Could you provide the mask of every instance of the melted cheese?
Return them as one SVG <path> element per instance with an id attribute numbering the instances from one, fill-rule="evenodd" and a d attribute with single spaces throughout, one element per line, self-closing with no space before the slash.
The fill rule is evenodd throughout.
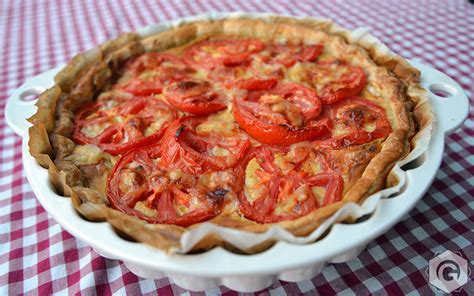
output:
<path id="1" fill-rule="evenodd" d="M 312 174 L 316 174 L 321 172 L 322 171 L 322 167 L 319 161 L 314 157 L 309 157 L 308 160 L 307 160 L 302 164 L 301 169 L 306 172 Z"/>
<path id="2" fill-rule="evenodd" d="M 197 78 L 198 79 L 203 79 L 203 80 L 207 79 L 208 73 L 208 72 L 202 69 L 198 69 L 194 74 L 193 77 Z"/>
<path id="3" fill-rule="evenodd" d="M 73 150 L 72 154 L 65 158 L 65 160 L 68 160 L 79 166 L 82 165 L 92 165 L 97 164 L 104 159 L 108 159 L 110 158 L 109 154 L 101 151 L 96 145 L 76 145 Z"/>
<path id="4" fill-rule="evenodd" d="M 208 173 L 200 175 L 199 177 L 199 181 L 198 182 L 203 185 L 207 188 L 209 188 L 209 191 L 215 190 L 217 188 L 221 188 L 227 186 L 226 184 L 228 184 L 232 182 L 234 177 L 233 176 L 231 171 L 218 171 L 216 172 Z"/>
<path id="5" fill-rule="evenodd" d="M 125 169 L 121 171 L 120 177 L 119 188 L 122 192 L 126 193 L 134 190 L 136 186 L 136 180 L 140 178 L 141 176 L 134 171 L 127 169 Z"/>
<path id="6" fill-rule="evenodd" d="M 326 188 L 322 187 L 312 186 L 314 187 L 311 187 L 312 192 L 314 196 L 318 201 L 320 205 L 321 205 L 324 199 L 325 194 L 326 190 Z"/>
<path id="7" fill-rule="evenodd" d="M 261 169 L 260 165 L 257 162 L 255 158 L 250 160 L 246 168 L 245 174 L 245 178 L 244 193 L 247 199 L 252 202 L 262 195 L 268 189 L 264 186 L 257 186 L 260 182 L 255 173 L 257 170 Z"/>
<path id="8" fill-rule="evenodd" d="M 179 169 L 173 169 L 175 170 L 171 170 L 168 174 L 171 180 L 176 181 L 183 177 L 184 175 L 184 173 Z"/>
<path id="9" fill-rule="evenodd" d="M 274 155 L 274 163 L 281 169 L 284 174 L 286 174 L 294 168 L 294 164 L 290 158 L 289 159 L 288 155 L 284 155 L 280 153 L 278 153 Z"/>
<path id="10" fill-rule="evenodd" d="M 145 203 L 139 201 L 135 204 L 134 209 L 140 212 L 144 215 L 150 217 L 157 217 L 157 213 L 156 210 L 150 208 L 145 205 Z"/>
<path id="11" fill-rule="evenodd" d="M 215 146 L 216 147 L 212 147 L 210 151 L 210 156 L 214 156 L 219 157 L 229 156 L 231 155 L 230 151 L 221 147 Z"/>
<path id="12" fill-rule="evenodd" d="M 148 126 L 144 131 L 144 136 L 148 136 L 158 131 L 163 127 L 164 123 L 169 122 L 171 118 L 169 117 L 171 116 L 158 116 L 160 117 L 155 117 L 155 121 Z"/>
<path id="13" fill-rule="evenodd" d="M 289 68 L 286 72 L 286 76 L 287 80 L 295 82 L 302 82 L 305 80 L 304 77 L 304 72 L 305 70 L 303 64 L 298 62 L 293 66 Z"/>
<path id="14" fill-rule="evenodd" d="M 222 134 L 224 136 L 235 136 L 239 131 L 239 126 L 235 121 L 230 108 L 216 114 L 210 115 L 207 120 L 203 123 L 197 126 L 196 129 L 197 134 L 205 134 L 214 132 Z"/>
<path id="15" fill-rule="evenodd" d="M 139 74 L 138 79 L 145 81 L 151 79 L 156 76 L 156 71 L 150 70 L 146 70 Z"/>
<path id="16" fill-rule="evenodd" d="M 91 124 L 86 126 L 81 129 L 81 132 L 85 135 L 90 138 L 94 138 L 101 134 L 105 129 L 111 126 L 111 124 L 110 122 L 106 122 L 102 124 Z"/>
<path id="17" fill-rule="evenodd" d="M 302 185 L 294 191 L 291 195 L 285 196 L 281 196 L 281 203 L 277 204 L 277 206 L 275 210 L 275 214 L 284 214 L 294 212 L 298 212 L 299 209 L 296 207 L 297 203 L 302 201 L 308 198 L 309 197 L 308 190 L 309 190 L 308 186 L 304 185 Z"/>

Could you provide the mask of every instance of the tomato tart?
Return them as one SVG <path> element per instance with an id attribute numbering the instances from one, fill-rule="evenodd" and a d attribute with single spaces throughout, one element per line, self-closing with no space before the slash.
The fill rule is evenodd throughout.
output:
<path id="1" fill-rule="evenodd" d="M 354 40 L 348 32 L 327 21 L 273 17 L 255 19 L 243 18 L 187 22 L 153 34 L 125 34 L 75 58 L 55 77 L 55 85 L 40 96 L 37 112 L 31 119 L 29 147 L 32 154 L 42 166 L 48 169 L 52 183 L 59 194 L 70 196 L 76 209 L 88 220 L 106 220 L 124 235 L 166 250 L 179 247 L 181 236 L 206 222 L 228 228 L 260 233 L 276 225 L 298 236 L 308 235 L 347 202 L 360 202 L 373 193 L 396 184 L 397 179 L 390 174 L 391 168 L 414 148 L 414 136 L 431 122 L 431 112 L 419 82 L 419 72 L 401 58 L 376 46 Z M 209 233 L 193 250 L 208 249 L 218 245 L 232 245 Z M 245 252 L 256 252 L 268 246 L 270 242 Z"/>

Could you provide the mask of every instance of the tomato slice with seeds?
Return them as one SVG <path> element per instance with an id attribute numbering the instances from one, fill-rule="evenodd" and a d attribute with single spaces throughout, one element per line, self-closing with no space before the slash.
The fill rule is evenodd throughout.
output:
<path id="1" fill-rule="evenodd" d="M 367 143 L 380 138 L 384 138 L 388 136 L 392 130 L 384 109 L 380 106 L 362 97 L 348 97 L 333 104 L 324 106 L 323 114 L 331 120 L 333 127 L 333 133 L 338 130 L 337 134 L 325 140 L 316 142 L 319 146 L 337 149 L 355 145 Z"/>
<path id="2" fill-rule="evenodd" d="M 314 91 L 301 85 L 294 83 L 288 83 L 279 85 L 273 89 L 251 92 L 243 99 L 235 98 L 233 114 L 240 127 L 257 140 L 265 144 L 278 145 L 289 145 L 301 141 L 312 140 L 329 132 L 330 123 L 327 118 L 318 118 L 321 108 L 321 104 L 318 97 Z"/>
<path id="3" fill-rule="evenodd" d="M 164 89 L 164 95 L 170 103 L 182 111 L 191 113 L 197 115 L 204 115 L 216 112 L 224 109 L 227 107 L 225 102 L 226 98 L 225 94 L 216 92 L 208 81 L 190 80 L 183 80 L 170 85 Z"/>
<path id="4" fill-rule="evenodd" d="M 244 190 L 238 195 L 239 209 L 246 218 L 261 223 L 274 223 L 298 218 L 306 215 L 319 208 L 341 200 L 344 182 L 341 176 L 331 170 L 328 166 L 323 155 L 311 150 L 308 146 L 293 145 L 291 149 L 262 146 L 258 147 L 246 167 Z"/>
<path id="5" fill-rule="evenodd" d="M 133 94 L 142 96 L 161 93 L 164 86 L 173 82 L 182 80 L 190 77 L 190 75 L 195 71 L 189 67 L 180 57 L 166 53 L 145 53 L 138 57 L 129 61 L 125 67 L 125 72 L 132 76 L 125 84 L 120 83 L 115 87 Z"/>
<path id="6" fill-rule="evenodd" d="M 129 98 L 119 97 L 115 97 L 105 101 L 92 102 L 83 107 L 75 117 L 75 128 L 73 134 L 73 140 L 80 144 L 93 144 L 114 155 L 119 154 L 138 147 L 149 145 L 157 141 L 162 135 L 163 131 L 169 123 L 173 121 L 177 116 L 176 112 L 173 108 L 163 101 L 150 97 L 133 97 Z"/>
<path id="7" fill-rule="evenodd" d="M 332 104 L 346 97 L 358 95 L 364 88 L 366 84 L 366 76 L 362 68 L 350 65 L 345 62 L 338 60 L 334 61 L 320 61 L 310 65 L 307 69 L 305 81 L 306 80 L 315 87 L 316 91 L 320 97 L 323 104 Z"/>
<path id="8" fill-rule="evenodd" d="M 186 62 L 195 67 L 207 69 L 212 69 L 218 66 L 230 66 L 228 67 L 238 66 L 247 63 L 252 54 L 260 52 L 265 46 L 261 41 L 254 39 L 240 39 L 238 40 L 206 40 L 198 42 L 185 49 L 183 54 Z"/>
<path id="9" fill-rule="evenodd" d="M 287 44 L 283 44 L 273 43 L 275 44 L 267 45 L 265 50 L 261 54 L 261 59 L 265 62 L 271 64 L 280 64 L 286 67 L 290 67 L 299 62 L 312 62 L 316 60 L 323 51 L 323 46 L 318 44 L 316 45 L 307 45 Z"/>
<path id="10" fill-rule="evenodd" d="M 234 136 L 228 136 L 224 133 L 211 132 L 199 133 L 196 128 L 207 120 L 205 118 L 191 117 L 183 117 L 172 123 L 163 137 L 163 148 L 162 163 L 170 167 L 175 167 L 180 169 L 189 174 L 197 174 L 206 172 L 219 171 L 235 167 L 248 151 L 251 147 L 251 143 L 246 137 Z"/>
<path id="11" fill-rule="evenodd" d="M 137 150 L 133 150 L 123 156 L 115 165 L 107 181 L 107 197 L 112 207 L 127 214 L 135 216 L 150 223 L 161 224 L 172 224 L 185 227 L 208 220 L 219 214 L 227 200 L 233 197 L 239 183 L 232 178 L 232 173 L 228 172 L 228 179 L 219 178 L 218 173 L 203 175 L 193 175 L 185 174 L 176 169 L 171 169 L 161 163 L 162 151 L 161 146 L 157 145 Z M 214 185 L 205 180 L 215 180 Z"/>

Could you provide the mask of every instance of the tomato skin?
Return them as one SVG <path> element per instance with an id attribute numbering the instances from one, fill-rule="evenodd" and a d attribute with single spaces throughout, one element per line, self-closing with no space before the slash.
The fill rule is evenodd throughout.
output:
<path id="1" fill-rule="evenodd" d="M 274 78 L 266 79 L 251 78 L 249 79 L 243 79 L 237 80 L 230 82 L 224 84 L 225 87 L 230 89 L 231 88 L 238 88 L 247 90 L 252 91 L 261 90 L 265 90 L 273 88 L 278 84 L 278 80 Z"/>
<path id="2" fill-rule="evenodd" d="M 302 49 L 297 56 L 297 60 L 303 62 L 310 62 L 314 61 L 319 57 L 322 52 L 324 48 L 322 45 L 318 44 L 316 45 L 311 45 L 303 47 Z"/>
<path id="3" fill-rule="evenodd" d="M 279 87 L 276 91 L 277 94 L 280 94 L 287 98 L 295 104 L 301 108 L 301 111 L 306 120 L 310 120 L 318 117 L 321 112 L 321 104 L 320 99 L 314 91 L 299 84 L 293 83 L 287 83 L 279 86 Z"/>
<path id="4" fill-rule="evenodd" d="M 198 123 L 203 121 L 203 118 L 187 117 L 183 117 L 173 122 L 167 130 L 163 138 L 163 145 L 162 165 L 177 167 L 187 173 L 192 174 L 199 174 L 207 172 L 220 171 L 235 167 L 251 147 L 250 140 L 235 141 L 238 143 L 231 142 L 228 146 L 224 138 L 205 138 L 202 140 L 193 136 L 193 129 Z M 235 150 L 235 159 L 229 162 L 228 157 L 214 156 L 205 155 L 201 153 L 188 144 L 187 139 L 193 142 L 205 141 L 207 145 L 219 146 Z"/>
<path id="5" fill-rule="evenodd" d="M 353 66 L 341 60 L 334 60 L 330 61 L 318 61 L 308 66 L 305 79 L 308 84 L 316 86 L 321 84 L 319 81 L 320 79 L 326 81 L 321 90 L 317 91 L 323 104 L 332 104 L 346 97 L 359 95 L 366 86 L 366 75 L 362 68 L 355 66 Z M 327 82 L 328 77 L 333 79 Z"/>
<path id="6" fill-rule="evenodd" d="M 214 102 L 208 102 L 209 97 L 205 96 L 201 97 L 194 97 L 193 100 L 194 100 L 191 104 L 189 103 L 178 102 L 170 100 L 175 107 L 185 112 L 191 113 L 195 115 L 206 115 L 220 111 L 225 109 L 228 107 L 224 103 Z"/>
<path id="7" fill-rule="evenodd" d="M 295 143 L 312 139 L 325 134 L 330 130 L 330 123 L 328 119 L 323 119 L 314 125 L 300 128 L 295 128 L 288 125 L 276 125 L 263 122 L 254 116 L 249 112 L 239 107 L 236 103 L 233 112 L 233 114 L 236 120 L 243 129 L 252 137 L 262 143 L 270 145 L 278 145 L 287 146 Z"/>
<path id="8" fill-rule="evenodd" d="M 359 94 L 365 87 L 366 83 L 366 76 L 363 70 L 357 67 L 353 67 L 352 72 L 345 77 L 344 82 L 346 86 L 334 89 L 329 85 L 325 88 L 321 96 L 321 101 L 325 104 L 331 104 L 336 102 L 346 97 L 354 96 Z"/>
<path id="9" fill-rule="evenodd" d="M 315 142 L 318 146 L 338 149 L 361 144 L 367 143 L 379 138 L 384 138 L 388 136 L 392 130 L 384 109 L 376 104 L 366 99 L 357 97 L 348 97 L 333 104 L 325 106 L 324 115 L 331 120 L 332 124 L 336 124 L 336 121 L 342 122 L 345 126 L 349 128 L 349 133 L 331 137 L 325 140 Z M 372 131 L 367 131 L 362 128 L 362 125 L 369 122 L 375 122 L 375 129 Z M 340 114 L 340 110 L 344 110 L 344 114 Z"/>
<path id="10" fill-rule="evenodd" d="M 184 200 L 185 204 L 187 196 L 183 191 L 175 186 L 171 185 L 162 192 L 158 192 L 148 186 L 153 177 L 150 177 L 154 171 L 159 171 L 159 169 L 153 167 L 151 159 L 160 154 L 160 146 L 155 145 L 140 150 L 130 151 L 122 156 L 120 160 L 115 165 L 107 181 L 107 197 L 112 207 L 129 215 L 135 216 L 149 223 L 158 224 L 171 224 L 186 227 L 208 220 L 217 215 L 221 212 L 225 202 L 223 198 L 218 198 L 203 196 L 200 197 L 202 207 L 184 215 L 177 215 L 174 203 Z M 120 191 L 121 180 L 120 178 L 121 170 L 133 160 L 139 160 L 143 171 L 139 179 L 144 184 L 139 184 L 138 188 L 131 193 L 133 194 L 130 198 L 129 193 Z M 133 208 L 136 202 L 151 197 L 153 202 L 149 205 L 157 209 L 157 217 L 150 217 Z M 138 172 L 138 168 L 134 171 Z"/>
<path id="11" fill-rule="evenodd" d="M 246 218 L 259 223 L 276 223 L 287 220 L 293 220 L 308 214 L 320 207 L 328 205 L 341 200 L 343 191 L 344 182 L 341 176 L 333 172 L 329 167 L 325 166 L 325 159 L 321 160 L 324 171 L 315 175 L 311 175 L 298 169 L 302 161 L 304 161 L 308 155 L 298 160 L 294 160 L 295 169 L 287 173 L 283 173 L 279 167 L 274 162 L 274 154 L 279 152 L 288 153 L 288 147 L 282 148 L 259 146 L 249 159 L 256 157 L 257 161 L 261 167 L 261 171 L 256 171 L 255 174 L 261 172 L 265 177 L 257 184 L 265 184 L 267 189 L 267 194 L 265 193 L 251 202 L 245 196 L 244 190 L 238 196 L 239 210 Z M 321 205 L 311 191 L 307 192 L 307 197 L 298 201 L 294 207 L 297 211 L 292 210 L 284 213 L 276 213 L 277 204 L 280 202 L 281 195 L 286 196 L 295 192 L 302 185 L 310 186 L 327 187 Z M 324 158 L 321 154 L 317 158 Z"/>
<path id="12" fill-rule="evenodd" d="M 245 39 L 241 40 L 206 40 L 195 43 L 186 49 L 183 54 L 185 61 L 192 66 L 196 66 L 207 69 L 212 69 L 218 66 L 227 66 L 232 67 L 241 65 L 247 63 L 251 55 L 261 51 L 265 46 L 262 42 L 256 39 Z M 204 50 L 207 48 L 211 48 L 222 55 L 216 57 Z"/>
<path id="13" fill-rule="evenodd" d="M 120 89 L 135 95 L 141 96 L 145 96 L 154 94 L 158 94 L 162 92 L 162 83 L 158 81 L 152 81 L 148 82 L 137 79 L 132 79 L 132 80 L 128 82 L 125 86 L 118 88 Z"/>
<path id="14" fill-rule="evenodd" d="M 323 173 L 315 176 L 311 176 L 308 181 L 311 185 L 316 186 L 327 186 L 323 201 L 321 205 L 323 207 L 339 201 L 341 200 L 343 192 L 344 181 L 342 177 L 335 173 Z"/>
<path id="15" fill-rule="evenodd" d="M 280 64 L 288 68 L 293 66 L 298 62 L 312 62 L 316 60 L 323 51 L 323 46 L 318 44 L 316 45 L 303 45 L 281 44 L 271 44 L 268 49 L 271 55 L 263 59 L 268 63 L 273 63 Z"/>
<path id="16" fill-rule="evenodd" d="M 172 54 L 164 53 L 146 53 L 135 59 L 128 62 L 125 68 L 131 70 L 134 77 L 129 80 L 125 85 L 117 85 L 116 88 L 120 89 L 133 94 L 141 96 L 145 96 L 154 94 L 158 94 L 162 92 L 164 86 L 170 83 L 188 78 L 194 71 L 193 69 L 189 68 L 185 62 L 179 57 Z M 156 71 L 154 76 L 145 80 L 138 78 L 139 74 L 147 70 L 152 70 Z M 163 65 L 165 62 L 172 65 Z"/>
<path id="17" fill-rule="evenodd" d="M 190 80 L 182 80 L 184 81 L 177 82 L 165 88 L 164 95 L 171 104 L 182 111 L 198 115 L 205 115 L 226 109 L 227 107 L 224 101 L 224 96 L 215 92 L 212 88 L 209 82 Z"/>
<path id="18" fill-rule="evenodd" d="M 291 100 L 298 100 L 294 103 L 301 106 L 301 111 L 303 115 L 309 123 L 301 127 L 297 127 L 286 124 L 276 124 L 271 122 L 267 122 L 254 115 L 252 111 L 244 105 L 245 103 L 238 99 L 234 99 L 234 106 L 233 113 L 234 117 L 242 129 L 243 129 L 251 136 L 262 143 L 272 145 L 281 145 L 286 146 L 295 143 L 307 140 L 313 140 L 328 133 L 331 127 L 330 122 L 327 118 L 315 119 L 319 114 L 321 109 L 321 105 L 317 97 L 312 91 L 297 84 L 291 83 L 281 85 L 274 90 L 258 92 L 249 94 L 246 99 L 255 100 L 263 95 L 268 94 L 272 95 L 273 93 L 287 97 Z M 304 99 L 294 96 L 298 91 L 302 91 Z M 307 102 L 298 102 L 306 100 L 312 101 L 311 108 L 306 108 Z"/>
<path id="19" fill-rule="evenodd" d="M 93 144 L 98 146 L 105 151 L 113 155 L 117 155 L 133 149 L 150 145 L 158 141 L 162 136 L 168 124 L 165 122 L 161 128 L 152 134 L 147 136 L 143 135 L 143 124 L 151 120 L 155 114 L 150 114 L 164 109 L 173 119 L 177 117 L 176 111 L 167 104 L 157 100 L 144 97 L 139 97 L 122 102 L 118 106 L 114 108 L 114 112 L 110 114 L 105 111 L 100 111 L 100 107 L 104 104 L 101 102 L 91 102 L 82 108 L 75 117 L 75 127 L 73 133 L 73 140 L 80 144 Z M 98 135 L 92 138 L 85 135 L 82 130 L 87 124 L 97 122 L 106 122 L 115 116 L 126 116 L 129 115 L 136 115 L 123 123 L 113 123 Z M 96 113 L 98 117 L 88 120 L 87 117 L 91 113 Z M 122 141 L 127 138 L 126 142 Z"/>
<path id="20" fill-rule="evenodd" d="M 164 128 L 150 136 L 141 139 L 129 141 L 126 143 L 117 145 L 111 144 L 98 144 L 104 151 L 109 153 L 113 155 L 118 155 L 128 151 L 153 144 L 159 141 L 163 134 L 165 128 Z"/>
<path id="21" fill-rule="evenodd" d="M 75 128 L 73 134 L 73 140 L 80 144 L 89 144 L 91 143 L 91 139 L 87 137 L 82 133 L 80 132 L 80 128 L 77 127 L 82 127 L 82 123 L 83 119 L 81 119 L 86 117 L 91 113 L 98 112 L 96 111 L 100 106 L 101 104 L 97 102 L 92 102 L 85 104 L 78 112 L 75 116 L 74 120 L 75 124 Z"/>

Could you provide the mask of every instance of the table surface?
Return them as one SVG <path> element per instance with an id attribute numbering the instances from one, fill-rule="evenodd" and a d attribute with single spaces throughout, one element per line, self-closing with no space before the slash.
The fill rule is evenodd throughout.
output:
<path id="1" fill-rule="evenodd" d="M 154 294 L 189 293 L 166 278 L 151 280 L 137 277 L 120 262 L 103 258 L 82 242 L 75 239 L 50 218 L 36 199 L 25 177 L 21 157 L 21 139 L 8 128 L 3 115 L 6 100 L 11 93 L 28 78 L 68 61 L 75 54 L 93 47 L 123 32 L 132 31 L 145 25 L 211 11 L 234 11 L 269 12 L 330 18 L 347 28 L 367 27 L 394 51 L 404 57 L 431 65 L 449 75 L 461 85 L 471 98 L 473 93 L 474 27 L 474 6 L 466 0 L 440 1 L 293 1 L 190 1 L 75 1 L 1 1 L 0 12 L 1 55 L 0 62 L 0 295 L 23 293 L 38 294 L 60 293 L 109 294 Z M 337 291 L 352 294 L 397 294 L 419 292 L 423 294 L 435 293 L 424 270 L 436 252 L 447 250 L 459 252 L 473 264 L 474 260 L 473 210 L 474 206 L 474 114 L 471 103 L 470 115 L 463 127 L 448 137 L 443 162 L 430 189 L 414 210 L 392 229 L 372 242 L 357 258 L 349 262 L 327 266 L 321 274 L 311 280 L 296 283 L 278 282 L 257 294 L 332 294 Z M 231 295 L 236 293 L 224 287 L 204 292 L 209 295 L 220 293 Z M 474 282 L 472 278 L 460 293 L 474 295 Z"/>

